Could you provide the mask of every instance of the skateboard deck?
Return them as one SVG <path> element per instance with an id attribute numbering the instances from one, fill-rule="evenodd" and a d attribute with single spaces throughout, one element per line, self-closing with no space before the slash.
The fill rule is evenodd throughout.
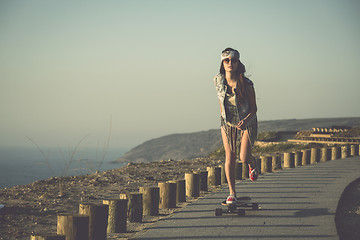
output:
<path id="1" fill-rule="evenodd" d="M 259 207 L 258 203 L 252 202 L 250 197 L 244 197 L 237 199 L 237 202 L 232 204 L 227 204 L 225 199 L 222 203 L 220 204 L 227 207 L 226 211 L 221 208 L 219 208 L 215 209 L 215 215 L 218 216 L 222 216 L 222 214 L 227 213 L 235 213 L 239 216 L 245 216 L 245 210 L 257 210 L 260 208 Z"/>

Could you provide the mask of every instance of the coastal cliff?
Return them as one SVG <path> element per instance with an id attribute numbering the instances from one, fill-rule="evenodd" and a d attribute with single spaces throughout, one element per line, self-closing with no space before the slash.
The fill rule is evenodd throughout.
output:
<path id="1" fill-rule="evenodd" d="M 121 162 L 125 163 L 132 162 L 150 162 L 169 159 L 176 160 L 189 159 L 206 156 L 213 152 L 221 146 L 222 142 L 219 129 L 214 129 L 210 130 L 192 133 L 174 134 L 168 135 L 147 141 L 135 147 L 116 160 L 115 162 Z M 259 124 L 259 132 L 266 131 L 291 131 L 310 130 L 315 127 L 348 126 L 354 127 L 356 126 L 360 126 L 360 117 L 354 117 L 352 118 L 330 118 L 308 119 L 294 119 L 282 120 L 260 121 Z"/>

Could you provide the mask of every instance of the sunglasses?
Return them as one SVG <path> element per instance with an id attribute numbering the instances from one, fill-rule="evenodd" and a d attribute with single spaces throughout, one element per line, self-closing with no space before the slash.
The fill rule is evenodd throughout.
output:
<path id="1" fill-rule="evenodd" d="M 225 63 L 233 62 L 232 63 L 238 62 L 238 59 L 234 58 L 234 59 L 227 58 L 223 60 Z"/>

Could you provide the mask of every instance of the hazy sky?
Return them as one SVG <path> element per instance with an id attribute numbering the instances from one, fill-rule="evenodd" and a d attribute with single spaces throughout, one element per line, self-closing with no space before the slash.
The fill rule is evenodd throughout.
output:
<path id="1" fill-rule="evenodd" d="M 360 85 L 360 0 L 288 0 L 190 1 L 152 0 L 110 1 L 40 1 L 0 0 L 0 146 L 17 145 L 33 145 L 26 137 L 30 137 L 40 145 L 74 145 L 89 133 L 83 143 L 89 146 L 105 143 L 112 121 L 110 147 L 132 147 L 150 139 L 174 133 L 192 132 L 219 128 L 220 109 L 212 79 L 219 69 L 221 51 L 228 46 L 238 49 L 248 74 L 255 84 L 259 120 L 266 120 L 335 117 L 360 117 Z"/>

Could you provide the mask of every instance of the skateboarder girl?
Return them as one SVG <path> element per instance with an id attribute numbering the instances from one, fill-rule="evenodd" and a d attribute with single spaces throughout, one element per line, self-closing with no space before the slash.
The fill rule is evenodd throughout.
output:
<path id="1" fill-rule="evenodd" d="M 240 142 L 239 151 L 240 160 L 244 163 L 249 165 L 249 177 L 252 181 L 256 181 L 258 177 L 258 171 L 256 161 L 252 155 L 251 150 L 257 135 L 257 108 L 253 83 L 251 80 L 244 76 L 245 71 L 245 67 L 240 61 L 240 55 L 237 50 L 230 48 L 226 48 L 221 55 L 221 64 L 219 73 L 215 76 L 214 80 L 215 86 L 220 103 L 221 115 L 221 132 L 225 153 L 225 171 L 230 193 L 226 201 L 228 205 L 236 202 L 235 179 L 236 144 L 238 137 Z"/>

